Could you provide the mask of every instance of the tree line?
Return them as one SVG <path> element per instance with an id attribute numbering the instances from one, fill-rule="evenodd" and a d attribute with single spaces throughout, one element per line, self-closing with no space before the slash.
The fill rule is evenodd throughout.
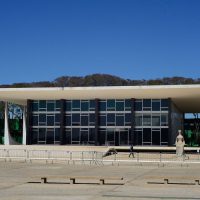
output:
<path id="1" fill-rule="evenodd" d="M 91 74 L 93 75 L 81 76 L 63 76 L 59 77 L 52 81 L 45 81 L 26 83 L 25 82 L 9 84 L 5 85 L 0 85 L 0 88 L 13 88 L 34 87 L 77 87 L 98 86 L 133 86 L 152 85 L 170 85 L 191 84 L 200 84 L 200 78 L 195 79 L 176 76 L 172 77 L 168 77 L 153 79 L 146 80 L 144 79 L 140 80 L 136 80 L 126 79 L 116 76 L 107 74 Z"/>

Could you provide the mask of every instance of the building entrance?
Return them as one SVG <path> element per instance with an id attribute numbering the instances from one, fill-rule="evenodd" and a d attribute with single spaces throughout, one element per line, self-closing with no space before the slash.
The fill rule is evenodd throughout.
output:
<path id="1" fill-rule="evenodd" d="M 108 145 L 113 145 L 117 146 L 124 145 L 129 145 L 129 129 L 127 129 L 121 128 L 123 129 L 117 128 L 110 129 L 112 128 L 108 129 L 107 129 L 106 133 L 105 144 Z"/>

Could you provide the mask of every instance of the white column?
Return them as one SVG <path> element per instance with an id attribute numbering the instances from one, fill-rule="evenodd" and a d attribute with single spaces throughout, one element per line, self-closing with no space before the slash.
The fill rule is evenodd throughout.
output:
<path id="1" fill-rule="evenodd" d="M 8 102 L 5 102 L 5 110 L 4 125 L 4 144 L 6 145 L 10 145 L 10 136 L 9 131 L 8 116 Z"/>
<path id="2" fill-rule="evenodd" d="M 23 109 L 23 133 L 22 144 L 25 145 L 26 145 L 26 137 L 27 133 L 26 128 L 26 106 L 24 106 Z"/>

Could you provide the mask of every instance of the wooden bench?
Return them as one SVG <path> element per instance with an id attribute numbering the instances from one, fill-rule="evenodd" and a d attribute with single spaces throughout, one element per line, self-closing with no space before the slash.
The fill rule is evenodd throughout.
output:
<path id="1" fill-rule="evenodd" d="M 76 184 L 77 182 L 77 180 L 98 180 L 98 182 L 100 185 L 104 185 L 105 184 L 105 180 L 114 181 L 119 181 L 116 183 L 117 182 L 113 183 L 108 183 L 110 184 L 114 184 L 121 185 L 125 183 L 121 181 L 125 180 L 124 179 L 123 177 L 106 177 L 90 176 L 44 176 L 46 177 L 41 177 L 41 183 L 46 184 L 44 183 L 48 183 L 48 179 L 68 179 L 70 184 Z"/>

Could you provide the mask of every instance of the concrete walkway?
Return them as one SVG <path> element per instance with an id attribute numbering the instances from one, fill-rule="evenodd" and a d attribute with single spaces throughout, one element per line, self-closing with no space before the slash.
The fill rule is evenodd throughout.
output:
<path id="1" fill-rule="evenodd" d="M 200 195 L 200 185 L 191 185 L 171 184 L 167 185 L 161 184 L 146 184 L 150 181 L 161 181 L 165 176 L 177 181 L 192 181 L 200 177 L 199 165 L 192 165 L 188 167 L 184 166 L 171 166 L 159 167 L 155 165 L 147 165 L 143 166 L 131 165 L 122 165 L 118 166 L 106 165 L 97 166 L 81 165 L 48 164 L 37 162 L 32 163 L 12 162 L 0 162 L 0 200 L 33 200 L 37 199 L 44 200 L 84 200 L 89 199 L 93 200 L 114 199 L 136 199 L 140 200 L 159 199 L 199 199 Z M 27 182 L 33 182 L 40 181 L 40 177 L 45 175 L 74 176 L 123 176 L 125 179 L 125 185 L 108 185 L 86 184 L 77 184 L 73 185 L 67 184 L 51 184 L 29 183 Z"/>

